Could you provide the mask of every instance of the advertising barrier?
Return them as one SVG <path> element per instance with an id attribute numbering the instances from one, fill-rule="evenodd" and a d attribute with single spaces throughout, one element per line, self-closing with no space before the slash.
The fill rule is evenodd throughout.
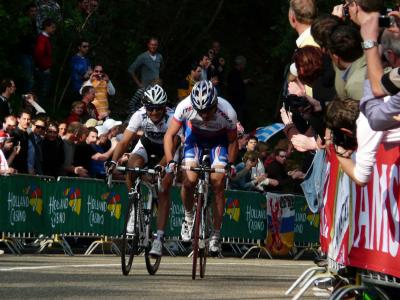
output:
<path id="1" fill-rule="evenodd" d="M 0 176 L 0 232 L 21 233 L 29 233 L 49 235 L 54 234 L 77 234 L 83 236 L 93 234 L 109 236 L 121 236 L 128 202 L 127 190 L 124 183 L 116 183 L 110 190 L 102 180 L 61 177 L 57 179 L 45 180 L 38 176 L 16 175 L 14 176 Z M 225 191 L 225 209 L 220 237 L 257 241 L 263 241 L 266 237 L 267 227 L 272 225 L 267 203 L 266 196 L 255 192 L 233 191 Z M 316 242 L 319 237 L 313 235 L 309 229 L 310 215 L 304 210 L 306 202 L 304 197 L 289 195 L 275 195 L 275 208 L 278 201 L 284 215 L 290 214 L 290 226 L 286 227 L 287 219 L 283 222 L 285 230 L 290 227 L 290 232 L 283 233 L 291 235 L 291 241 L 288 246 L 293 245 L 293 235 L 295 240 Z M 180 196 L 180 187 L 173 187 L 171 191 L 171 207 L 169 219 L 166 230 L 166 238 L 179 238 L 184 212 Z M 300 210 L 298 215 L 294 214 L 296 207 Z M 145 191 L 144 196 L 149 197 Z M 294 234 L 296 227 L 298 232 Z"/>
<path id="2" fill-rule="evenodd" d="M 326 190 L 326 202 L 327 206 L 323 209 L 324 215 L 321 220 L 321 242 L 329 240 L 327 255 L 339 264 L 348 265 L 400 277 L 400 258 L 399 249 L 400 229 L 399 160 L 400 154 L 399 145 L 382 144 L 377 152 L 376 161 L 371 179 L 367 185 L 363 187 L 356 186 L 337 166 L 336 156 L 330 156 L 328 163 L 331 169 L 330 177 Z M 327 222 L 330 209 L 331 223 Z"/>

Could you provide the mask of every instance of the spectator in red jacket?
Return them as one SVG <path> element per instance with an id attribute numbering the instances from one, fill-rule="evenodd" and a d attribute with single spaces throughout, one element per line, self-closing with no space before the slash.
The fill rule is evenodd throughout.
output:
<path id="1" fill-rule="evenodd" d="M 56 23 L 51 19 L 45 19 L 42 26 L 43 30 L 37 39 L 34 51 L 34 56 L 36 67 L 36 89 L 38 99 L 40 103 L 46 102 L 49 95 L 51 77 L 52 57 L 52 47 L 51 43 L 50 38 L 55 32 L 56 28 Z"/>

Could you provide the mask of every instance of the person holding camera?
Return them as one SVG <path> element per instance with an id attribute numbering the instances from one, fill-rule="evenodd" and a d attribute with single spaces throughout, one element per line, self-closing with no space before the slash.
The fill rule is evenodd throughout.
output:
<path id="1" fill-rule="evenodd" d="M 258 163 L 260 155 L 259 151 L 247 151 L 243 157 L 243 162 L 242 162 L 235 166 L 236 172 L 236 176 L 230 180 L 230 187 L 233 189 L 251 191 L 264 191 L 263 187 L 269 185 L 274 186 L 278 185 L 278 181 L 273 179 L 267 178 L 266 174 L 259 174 L 259 176 L 254 176 L 253 170 L 255 169 Z"/>
<path id="2" fill-rule="evenodd" d="M 332 129 L 332 136 L 338 159 L 344 171 L 359 185 L 364 185 L 368 182 L 376 160 L 375 156 L 378 148 L 381 143 L 398 143 L 400 140 L 399 136 L 400 128 L 386 131 L 374 131 L 369 125 L 368 114 L 366 115 L 362 112 L 358 115 L 359 105 L 348 100 L 344 101 L 333 101 L 332 105 L 328 107 L 326 116 L 328 127 Z M 386 56 L 390 65 L 395 68 L 400 66 L 400 47 L 398 34 L 386 29 L 383 34 L 381 40 L 382 51 Z M 384 99 L 374 96 L 371 85 L 371 77 L 364 82 L 364 95 L 361 101 L 361 107 L 365 108 L 365 104 L 371 101 L 378 101 L 383 104 L 387 104 L 394 101 L 396 96 L 388 97 Z M 354 163 L 350 158 L 352 151 L 357 149 L 357 154 Z M 396 110 L 392 111 L 392 115 L 400 112 L 399 108 Z M 345 102 L 351 103 L 351 105 L 346 106 Z M 377 29 L 377 16 L 375 26 Z M 385 115 L 380 118 L 385 118 Z"/>
<path id="3" fill-rule="evenodd" d="M 363 98 L 361 102 L 361 110 L 367 118 L 370 126 L 374 130 L 387 130 L 399 127 L 400 100 L 399 67 L 400 48 L 399 43 L 399 38 L 400 30 L 398 24 L 400 20 L 400 12 L 394 11 L 389 14 L 395 19 L 395 23 L 384 31 L 381 40 L 381 52 L 378 48 L 379 24 L 379 14 L 371 15 L 369 19 L 361 25 L 361 33 L 365 43 L 372 45 L 364 51 L 368 62 L 368 76 L 370 85 L 371 93 Z M 388 73 L 384 74 L 383 66 L 380 53 L 383 53 L 387 62 L 394 68 Z M 390 97 L 382 98 L 387 95 L 391 95 Z M 387 99 L 387 101 L 382 101 L 382 99 Z"/>
<path id="4" fill-rule="evenodd" d="M 13 168 L 9 167 L 15 157 L 19 152 L 20 150 L 20 146 L 13 146 L 13 144 L 12 139 L 8 133 L 2 130 L 0 130 L 0 175 L 10 174 L 14 174 L 17 173 L 17 170 Z M 8 151 L 12 152 L 11 153 L 7 160 L 3 152 L 7 152 L 7 151 Z"/>
<path id="5" fill-rule="evenodd" d="M 338 16 L 339 18 L 344 19 L 349 18 L 351 21 L 359 26 L 365 22 L 369 17 L 371 13 L 376 13 L 382 11 L 384 4 L 384 0 L 346 0 L 344 4 L 341 4 L 334 7 L 332 11 L 332 15 Z"/>
<path id="6" fill-rule="evenodd" d="M 104 71 L 103 66 L 98 64 L 94 68 L 89 78 L 89 80 L 84 83 L 80 91 L 81 95 L 85 86 L 92 86 L 95 90 L 95 98 L 93 102 L 92 102 L 95 107 L 98 114 L 98 119 L 104 119 L 110 114 L 108 96 L 112 96 L 115 95 L 115 89 L 111 81 L 108 76 Z"/>

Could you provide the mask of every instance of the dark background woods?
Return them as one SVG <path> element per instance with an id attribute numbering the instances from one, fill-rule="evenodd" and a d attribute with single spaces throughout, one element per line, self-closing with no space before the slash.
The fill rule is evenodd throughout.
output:
<path id="1" fill-rule="evenodd" d="M 76 42 L 81 35 L 88 38 L 91 43 L 90 61 L 102 63 L 118 91 L 111 101 L 112 114 L 124 118 L 124 110 L 127 100 L 133 95 L 135 88 L 127 72 L 127 68 L 137 55 L 145 50 L 145 40 L 152 35 L 160 38 L 160 51 L 164 56 L 166 67 L 162 75 L 171 102 L 176 102 L 176 84 L 187 75 L 190 62 L 208 50 L 213 40 L 220 40 L 222 48 L 222 56 L 226 59 L 227 69 L 231 68 L 233 59 L 237 55 L 243 55 L 248 59 L 246 77 L 253 79 L 254 84 L 248 88 L 248 106 L 252 111 L 251 120 L 247 120 L 251 127 L 266 125 L 274 120 L 282 84 L 284 66 L 289 62 L 295 45 L 296 33 L 291 29 L 287 19 L 288 0 L 275 0 L 265 1 L 259 0 L 245 1 L 233 0 L 205 1 L 182 0 L 178 1 L 166 0 L 100 0 L 98 10 L 86 20 L 77 10 L 77 1 L 64 0 L 58 2 L 61 6 L 63 18 L 53 39 L 54 62 L 52 92 L 54 104 L 47 108 L 49 112 L 59 117 L 65 116 L 69 111 L 71 102 L 79 99 L 71 99 L 66 89 L 69 73 L 69 59 L 76 51 Z M 18 87 L 19 70 L 15 62 L 15 55 L 18 51 L 18 36 L 25 31 L 29 23 L 22 10 L 30 1 L 26 0 L 12 1 L 1 0 L 0 5 L 0 78 L 8 77 L 15 78 Z M 334 5 L 340 2 L 336 0 L 318 0 L 319 13 L 329 13 Z M 13 106 L 18 106 L 20 97 L 16 94 L 13 101 Z M 56 109 L 59 102 L 61 109 Z"/>

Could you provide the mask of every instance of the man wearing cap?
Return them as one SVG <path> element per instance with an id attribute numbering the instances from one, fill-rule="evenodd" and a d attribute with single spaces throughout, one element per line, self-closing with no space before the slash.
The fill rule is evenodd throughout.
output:
<path id="1" fill-rule="evenodd" d="M 9 165 L 18 153 L 20 149 L 20 147 L 18 146 L 14 147 L 11 154 L 8 159 L 9 160 L 6 159 L 3 150 L 8 151 L 13 147 L 12 138 L 10 138 L 9 134 L 4 131 L 0 131 L 0 175 L 17 173 L 17 170 L 13 168 L 9 167 Z"/>

